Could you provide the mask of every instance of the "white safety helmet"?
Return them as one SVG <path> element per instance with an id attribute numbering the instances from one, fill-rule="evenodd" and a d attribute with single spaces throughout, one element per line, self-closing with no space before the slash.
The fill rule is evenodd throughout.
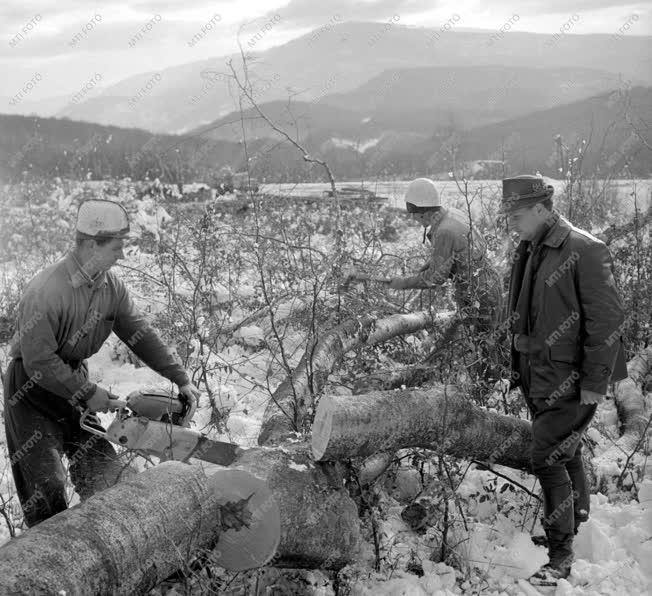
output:
<path id="1" fill-rule="evenodd" d="M 424 209 L 441 208 L 441 203 L 439 194 L 433 181 L 427 178 L 417 178 L 409 183 L 405 196 L 406 207 L 409 212 L 420 211 Z"/>

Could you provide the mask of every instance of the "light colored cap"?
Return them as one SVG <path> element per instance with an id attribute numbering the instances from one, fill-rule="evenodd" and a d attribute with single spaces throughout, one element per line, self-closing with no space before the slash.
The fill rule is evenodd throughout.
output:
<path id="1" fill-rule="evenodd" d="M 433 181 L 427 178 L 417 178 L 409 183 L 405 196 L 405 202 L 413 205 L 417 207 L 441 207 L 441 201 L 435 185 Z"/>
<path id="2" fill-rule="evenodd" d="M 84 202 L 80 205 L 77 217 L 76 231 L 92 237 L 100 237 L 123 238 L 127 237 L 129 233 L 129 224 L 127 212 L 121 204 L 112 201 L 92 199 Z"/>

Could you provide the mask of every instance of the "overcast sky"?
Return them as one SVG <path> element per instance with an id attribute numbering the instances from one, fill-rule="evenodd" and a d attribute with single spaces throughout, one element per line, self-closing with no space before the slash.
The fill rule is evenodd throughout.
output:
<path id="1" fill-rule="evenodd" d="M 457 27 L 497 30 L 511 19 L 512 30 L 553 34 L 575 14 L 580 17 L 573 28 L 573 34 L 603 33 L 614 34 L 628 22 L 627 35 L 652 35 L 652 1 L 623 4 L 605 0 L 495 0 L 489 3 L 484 0 L 309 0 L 240 0 L 236 1 L 174 0 L 101 0 L 2 0 L 0 7 L 0 30 L 3 41 L 0 47 L 1 96 L 11 97 L 38 73 L 41 78 L 30 94 L 33 99 L 67 94 L 75 91 L 99 69 L 103 75 L 103 83 L 109 84 L 133 74 L 231 53 L 237 49 L 236 39 L 239 28 L 248 23 L 243 39 L 247 39 L 274 17 L 274 26 L 256 46 L 257 50 L 280 44 L 329 22 L 337 15 L 341 21 L 358 20 L 385 22 L 389 20 L 411 26 L 438 27 L 457 14 Z M 191 40 L 212 20 L 210 30 L 191 46 Z M 141 38 L 128 45 L 141 30 Z"/>

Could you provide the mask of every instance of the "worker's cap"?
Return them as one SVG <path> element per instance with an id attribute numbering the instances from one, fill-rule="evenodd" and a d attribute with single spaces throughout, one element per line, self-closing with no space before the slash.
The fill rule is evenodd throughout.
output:
<path id="1" fill-rule="evenodd" d="M 434 182 L 427 178 L 419 178 L 410 182 L 407 188 L 404 200 L 405 199 L 407 211 L 411 213 L 441 207 L 441 201 Z"/>
<path id="2" fill-rule="evenodd" d="M 108 238 L 126 238 L 129 233 L 129 223 L 127 213 L 123 206 L 118 203 L 107 200 L 92 199 L 86 201 L 81 204 L 78 211 L 76 229 L 78 232 L 93 238 L 99 237 Z"/>
<path id="3" fill-rule="evenodd" d="M 542 177 L 533 175 L 520 175 L 502 180 L 502 201 L 499 210 L 499 214 L 509 214 L 519 209 L 523 208 L 530 207 L 551 197 L 554 193 L 554 189 L 552 185 L 547 185 Z"/>

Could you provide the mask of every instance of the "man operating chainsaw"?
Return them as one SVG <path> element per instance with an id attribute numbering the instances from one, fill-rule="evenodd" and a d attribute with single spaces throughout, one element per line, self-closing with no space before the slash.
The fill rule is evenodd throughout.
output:
<path id="1" fill-rule="evenodd" d="M 129 232 L 128 216 L 121 204 L 104 200 L 88 200 L 80 206 L 77 218 L 75 247 L 63 259 L 40 272 L 29 283 L 19 304 L 16 329 L 10 350 L 11 359 L 4 382 L 4 413 L 7 443 L 14 480 L 27 525 L 31 527 L 67 508 L 65 489 L 66 473 L 61 460 L 62 453 L 68 457 L 71 479 L 82 500 L 117 482 L 123 469 L 111 444 L 105 439 L 80 428 L 81 411 L 104 412 L 114 408 L 112 400 L 118 399 L 106 389 L 88 381 L 88 371 L 85 359 L 96 353 L 113 330 L 149 367 L 178 385 L 180 398 L 190 404 L 200 396 L 179 360 L 165 344 L 135 305 L 121 279 L 109 269 L 123 257 L 123 243 Z M 96 416 L 93 425 L 100 423 Z"/>

